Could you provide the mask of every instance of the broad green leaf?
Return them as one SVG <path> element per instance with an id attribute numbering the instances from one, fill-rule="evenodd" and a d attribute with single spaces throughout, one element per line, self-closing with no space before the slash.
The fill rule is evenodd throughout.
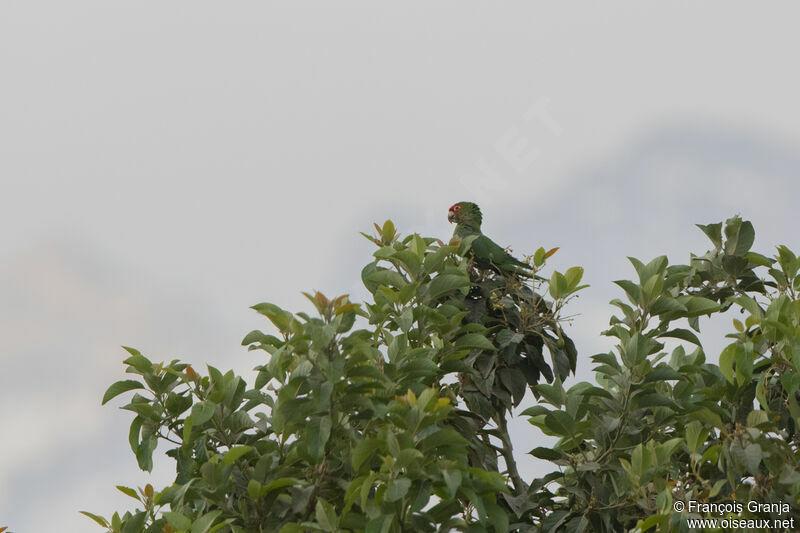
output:
<path id="1" fill-rule="evenodd" d="M 645 381 L 650 382 L 656 381 L 679 380 L 684 378 L 684 375 L 674 369 L 665 363 L 660 363 L 645 376 Z"/>
<path id="2" fill-rule="evenodd" d="M 746 424 L 750 427 L 755 427 L 769 422 L 769 418 L 768 414 L 764 411 L 760 410 L 753 410 L 748 414 Z"/>
<path id="3" fill-rule="evenodd" d="M 413 324 L 413 312 L 411 307 L 407 307 L 396 319 L 398 325 L 403 332 L 408 333 Z"/>
<path id="4" fill-rule="evenodd" d="M 109 524 L 107 520 L 103 517 L 86 511 L 80 511 L 80 513 L 88 517 L 94 521 L 100 526 L 108 528 Z M 1 533 L 7 528 L 3 527 L 4 528 L 0 528 L 0 533 Z"/>
<path id="5" fill-rule="evenodd" d="M 297 478 L 289 477 L 284 477 L 272 481 L 266 484 L 262 489 L 262 494 L 268 494 L 269 492 L 291 486 L 301 486 L 303 483 L 303 481 Z"/>
<path id="6" fill-rule="evenodd" d="M 368 280 L 379 285 L 383 285 L 396 288 L 400 288 L 407 284 L 407 282 L 403 276 L 397 271 L 378 267 L 375 271 L 367 275 Z"/>
<path id="7" fill-rule="evenodd" d="M 191 519 L 179 512 L 171 511 L 166 511 L 161 513 L 167 521 L 168 524 L 178 531 L 183 530 L 188 530 L 192 524 Z"/>
<path id="8" fill-rule="evenodd" d="M 552 431 L 554 435 L 571 436 L 573 435 L 575 428 L 575 422 L 566 412 L 560 411 L 550 411 L 545 418 L 545 425 Z"/>
<path id="9" fill-rule="evenodd" d="M 354 470 L 358 471 L 363 463 L 381 446 L 381 442 L 372 438 L 368 438 L 359 441 L 353 449 L 351 456 L 352 465 Z"/>
<path id="10" fill-rule="evenodd" d="M 216 404 L 210 400 L 206 400 L 195 404 L 192 406 L 191 417 L 193 424 L 198 426 L 203 424 L 212 418 L 216 408 Z"/>
<path id="11" fill-rule="evenodd" d="M 254 500 L 258 500 L 261 494 L 262 487 L 261 483 L 254 479 L 250 479 L 247 486 L 247 491 L 249 496 Z"/>
<path id="12" fill-rule="evenodd" d="M 497 532 L 505 532 L 509 531 L 509 514 L 494 502 L 488 501 L 486 503 L 486 511 L 489 521 Z"/>
<path id="13" fill-rule="evenodd" d="M 325 532 L 335 532 L 338 528 L 338 517 L 333 506 L 322 498 L 319 498 L 316 503 L 315 510 L 315 517 L 316 521 Z"/>
<path id="14" fill-rule="evenodd" d="M 782 270 L 788 279 L 792 279 L 797 275 L 798 267 L 798 259 L 788 247 L 782 245 L 777 248 L 779 253 L 778 260 Z"/>
<path id="15" fill-rule="evenodd" d="M 658 334 L 658 338 L 670 337 L 671 338 L 676 338 L 690 342 L 698 346 L 701 346 L 700 340 L 698 338 L 692 331 L 685 329 L 677 328 L 668 331 L 659 335 Z"/>
<path id="16" fill-rule="evenodd" d="M 718 250 L 722 248 L 722 223 L 715 223 L 706 225 L 696 224 L 696 226 L 702 230 L 711 241 Z"/>
<path id="17" fill-rule="evenodd" d="M 462 482 L 462 474 L 460 470 L 446 470 L 448 469 L 442 471 L 442 475 L 450 493 L 450 498 L 455 498 L 457 494 L 459 488 Z"/>
<path id="18" fill-rule="evenodd" d="M 517 344 L 524 339 L 524 335 L 506 328 L 504 328 L 495 336 L 495 340 L 497 343 L 497 347 L 501 349 L 512 343 Z"/>
<path id="19" fill-rule="evenodd" d="M 688 311 L 687 316 L 690 317 L 695 317 L 713 313 L 719 310 L 720 308 L 719 304 L 707 298 L 696 296 L 689 296 L 686 300 L 682 302 L 686 307 Z"/>
<path id="20" fill-rule="evenodd" d="M 572 291 L 577 287 L 580 282 L 582 278 L 584 273 L 584 268 L 575 266 L 570 268 L 564 273 L 567 283 L 567 290 Z"/>
<path id="21" fill-rule="evenodd" d="M 141 382 L 133 380 L 125 380 L 121 381 L 118 381 L 111 385 L 106 391 L 102 400 L 102 405 L 106 404 L 111 399 L 125 392 L 136 389 L 144 389 L 145 387 Z"/>
<path id="22" fill-rule="evenodd" d="M 440 274 L 433 279 L 429 286 L 430 298 L 434 300 L 452 291 L 468 288 L 470 284 L 469 280 L 465 275 L 457 274 Z"/>
<path id="23" fill-rule="evenodd" d="M 763 455 L 762 450 L 760 445 L 756 443 L 752 443 L 745 446 L 742 461 L 750 473 L 755 475 L 759 474 L 759 465 Z"/>
<path id="24" fill-rule="evenodd" d="M 226 452 L 223 458 L 223 464 L 230 465 L 234 464 L 236 460 L 250 452 L 253 448 L 251 446 L 241 445 L 234 446 L 227 452 Z"/>
<path id="25" fill-rule="evenodd" d="M 472 349 L 489 350 L 494 351 L 496 348 L 486 337 L 478 333 L 468 333 L 470 334 L 463 335 L 456 339 L 454 346 L 460 349 Z"/>
<path id="26" fill-rule="evenodd" d="M 543 265 L 545 260 L 545 250 L 542 246 L 535 251 L 533 258 L 534 264 L 537 268 Z"/>
<path id="27" fill-rule="evenodd" d="M 567 456 L 562 452 L 550 448 L 542 447 L 537 447 L 530 451 L 529 454 L 535 457 L 546 460 L 550 461 L 554 461 L 563 459 Z"/>
<path id="28" fill-rule="evenodd" d="M 614 283 L 622 288 L 626 293 L 631 302 L 637 305 L 643 304 L 642 293 L 641 287 L 628 280 L 619 280 L 612 282 Z"/>
<path id="29" fill-rule="evenodd" d="M 761 254 L 750 251 L 743 255 L 751 263 L 759 266 L 770 267 L 774 262 L 774 260 Z"/>
<path id="30" fill-rule="evenodd" d="M 678 313 L 680 316 L 688 311 L 685 305 L 681 304 L 679 301 L 672 297 L 664 295 L 660 295 L 649 307 L 650 313 L 656 315 L 661 315 L 665 313 Z"/>
<path id="31" fill-rule="evenodd" d="M 398 501 L 405 496 L 411 486 L 411 480 L 407 478 L 392 479 L 387 483 L 387 487 L 385 495 L 385 500 L 388 502 Z"/>
<path id="32" fill-rule="evenodd" d="M 126 350 L 130 355 L 130 356 L 122 362 L 134 368 L 141 373 L 146 373 L 151 371 L 153 365 L 151 361 L 145 357 L 137 350 L 133 348 L 123 346 L 122 348 Z"/>
<path id="33" fill-rule="evenodd" d="M 213 523 L 216 519 L 222 512 L 221 510 L 217 510 L 206 513 L 202 516 L 194 521 L 191 529 L 191 533 L 208 533 Z"/>
<path id="34" fill-rule="evenodd" d="M 278 533 L 308 533 L 306 527 L 301 524 L 297 523 L 288 523 L 281 527 Z"/>
<path id="35" fill-rule="evenodd" d="M 147 513 L 143 511 L 139 511 L 126 520 L 120 531 L 122 533 L 141 533 L 144 529 L 144 525 L 146 521 L 147 517 Z"/>
<path id="36" fill-rule="evenodd" d="M 387 219 L 383 225 L 381 232 L 382 241 L 386 244 L 391 243 L 394 239 L 396 232 L 395 227 L 392 221 Z"/>
<path id="37" fill-rule="evenodd" d="M 386 259 L 394 255 L 398 251 L 392 246 L 383 246 L 373 253 L 373 256 L 379 259 Z"/>
<path id="38" fill-rule="evenodd" d="M 267 317 L 278 329 L 280 331 L 285 333 L 290 331 L 290 326 L 291 314 L 277 306 L 270 303 L 258 303 L 250 308 Z"/>
<path id="39" fill-rule="evenodd" d="M 549 293 L 553 299 L 559 299 L 568 296 L 568 285 L 567 278 L 562 274 L 558 272 L 553 272 L 549 281 Z"/>
<path id="40" fill-rule="evenodd" d="M 119 485 L 115 487 L 121 492 L 134 499 L 138 501 L 141 501 L 138 493 L 133 489 L 125 486 Z"/>
<path id="41" fill-rule="evenodd" d="M 444 262 L 448 255 L 452 254 L 455 250 L 455 248 L 450 246 L 446 246 L 435 249 L 435 251 L 426 255 L 423 261 L 423 265 L 424 271 L 428 274 L 438 271 Z"/>
<path id="42" fill-rule="evenodd" d="M 323 457 L 325 451 L 325 447 L 329 439 L 332 426 L 332 422 L 330 416 L 321 416 L 313 418 L 305 433 L 308 450 L 313 460 L 317 461 Z"/>
<path id="43" fill-rule="evenodd" d="M 642 289 L 643 296 L 648 304 L 660 296 L 664 281 L 662 273 L 656 273 L 647 279 Z"/>
<path id="44" fill-rule="evenodd" d="M 739 216 L 726 220 L 725 233 L 726 238 L 725 249 L 726 253 L 734 255 L 742 255 L 749 251 L 754 241 L 755 232 L 751 222 L 742 220 Z"/>

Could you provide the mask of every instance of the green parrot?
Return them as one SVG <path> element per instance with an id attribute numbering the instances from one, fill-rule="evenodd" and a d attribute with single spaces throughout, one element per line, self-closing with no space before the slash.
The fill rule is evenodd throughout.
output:
<path id="1" fill-rule="evenodd" d="M 456 224 L 453 236 L 462 239 L 471 236 L 477 235 L 471 246 L 472 255 L 478 266 L 483 269 L 490 268 L 501 273 L 521 275 L 527 277 L 533 277 L 531 266 L 513 257 L 497 244 L 481 232 L 482 214 L 477 204 L 470 202 L 458 202 L 450 207 L 448 213 L 448 221 Z"/>

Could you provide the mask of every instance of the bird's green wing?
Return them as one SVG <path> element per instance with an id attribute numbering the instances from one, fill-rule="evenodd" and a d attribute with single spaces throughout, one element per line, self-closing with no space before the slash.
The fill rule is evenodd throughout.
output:
<path id="1" fill-rule="evenodd" d="M 530 266 L 523 262 L 518 260 L 507 253 L 504 249 L 489 238 L 484 235 L 480 235 L 472 244 L 472 251 L 478 261 L 493 264 L 500 268 L 511 270 L 517 270 L 513 267 L 522 267 L 530 270 Z"/>

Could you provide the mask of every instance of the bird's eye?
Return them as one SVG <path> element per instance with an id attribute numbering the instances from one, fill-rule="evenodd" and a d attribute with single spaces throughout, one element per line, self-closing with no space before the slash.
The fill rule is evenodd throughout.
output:
<path id="1" fill-rule="evenodd" d="M 456 212 L 460 211 L 460 207 L 461 206 L 457 205 L 453 208 Z"/>

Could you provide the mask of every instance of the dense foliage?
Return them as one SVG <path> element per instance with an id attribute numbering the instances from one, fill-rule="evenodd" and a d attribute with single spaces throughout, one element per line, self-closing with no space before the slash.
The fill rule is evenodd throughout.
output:
<path id="1" fill-rule="evenodd" d="M 141 469 L 150 470 L 157 443 L 167 444 L 177 472 L 174 484 L 162 489 L 117 487 L 140 503 L 138 510 L 107 518 L 85 513 L 111 532 L 409 531 L 582 531 L 685 530 L 690 511 L 675 512 L 674 500 L 788 502 L 797 516 L 800 476 L 797 471 L 800 369 L 800 260 L 783 246 L 774 260 L 750 251 L 754 235 L 751 223 L 735 219 L 702 227 L 714 249 L 684 265 L 669 265 L 663 256 L 646 264 L 631 258 L 638 280 L 617 282 L 629 301 L 613 300 L 619 311 L 604 334 L 617 338 L 616 352 L 593 356 L 598 383 L 562 384 L 577 365 L 577 348 L 562 328 L 564 306 L 582 287 L 579 266 L 541 280 L 507 276 L 479 268 L 469 260 L 470 238 L 448 244 L 415 235 L 400 238 L 388 220 L 370 239 L 378 248 L 360 276 L 373 299 L 363 304 L 308 293 L 317 315 L 293 314 L 267 302 L 253 307 L 274 325 L 274 335 L 253 330 L 242 343 L 266 354 L 250 387 L 243 378 L 211 367 L 202 375 L 184 362 L 154 363 L 130 347 L 126 370 L 139 378 L 113 383 L 102 401 L 139 389 L 124 408 L 136 414 L 128 437 Z M 538 447 L 530 452 L 559 468 L 541 479 L 526 482 L 517 471 L 506 421 L 529 388 L 540 402 L 522 414 L 558 442 L 552 447 Z M 718 366 L 707 361 L 698 335 L 701 316 L 728 311 L 740 312 Z M 527 260 L 541 274 L 553 251 L 539 250 Z M 668 355 L 665 341 L 675 346 Z"/>

